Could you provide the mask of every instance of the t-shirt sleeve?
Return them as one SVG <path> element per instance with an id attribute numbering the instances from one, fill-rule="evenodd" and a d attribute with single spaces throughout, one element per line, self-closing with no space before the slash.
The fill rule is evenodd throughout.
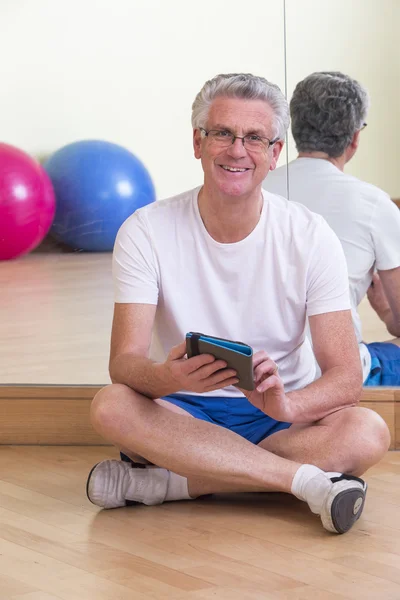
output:
<path id="1" fill-rule="evenodd" d="M 371 222 L 371 230 L 372 238 L 375 250 L 376 262 L 376 268 L 379 270 L 389 270 L 400 266 L 400 210 L 389 197 L 385 197 L 381 202 L 377 203 Z"/>
<path id="2" fill-rule="evenodd" d="M 307 316 L 350 309 L 349 285 L 346 259 L 339 239 L 325 221 L 321 218 L 316 234 L 309 265 L 307 281 Z"/>
<path id="3" fill-rule="evenodd" d="M 159 279 L 151 239 L 145 220 L 138 213 L 134 213 L 121 227 L 117 235 L 114 247 L 112 270 L 114 286 L 114 300 L 118 303 L 141 303 L 158 305 Z"/>

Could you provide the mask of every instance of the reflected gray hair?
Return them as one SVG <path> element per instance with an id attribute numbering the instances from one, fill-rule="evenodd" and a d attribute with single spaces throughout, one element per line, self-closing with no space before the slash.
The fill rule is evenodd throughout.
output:
<path id="1" fill-rule="evenodd" d="M 360 129 L 365 121 L 369 105 L 369 99 L 367 91 L 355 80 L 340 72 L 315 72 L 298 83 L 294 91 L 290 103 L 291 127 L 297 150 L 301 152 L 323 152 L 334 158 L 341 156 L 351 142 L 355 132 Z"/>
<path id="2" fill-rule="evenodd" d="M 219 74 L 212 79 L 207 81 L 197 95 L 192 105 L 192 125 L 194 129 L 201 127 L 205 127 L 207 120 L 211 103 L 218 97 L 226 97 L 250 100 L 262 100 L 269 104 L 273 111 L 275 116 L 273 127 L 274 129 L 273 135 L 280 139 L 284 139 L 289 123 L 289 109 L 287 101 L 285 97 L 278 86 L 261 77 L 250 74 L 241 73 L 239 74 Z"/>

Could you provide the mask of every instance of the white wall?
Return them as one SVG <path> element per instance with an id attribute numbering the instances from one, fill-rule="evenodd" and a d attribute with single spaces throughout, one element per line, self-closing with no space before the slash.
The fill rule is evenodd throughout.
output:
<path id="1" fill-rule="evenodd" d="M 144 162 L 153 178 L 159 198 L 178 193 L 201 182 L 200 164 L 193 157 L 190 119 L 191 103 L 205 80 L 220 72 L 245 71 L 265 76 L 284 88 L 283 0 L 200 0 L 33 0 L 3 0 L 0 5 L 0 77 L 2 92 L 0 96 L 0 135 L 2 140 L 41 157 L 72 141 L 91 138 L 104 139 L 126 146 Z"/>
<path id="2" fill-rule="evenodd" d="M 371 98 L 371 107 L 368 118 L 368 126 L 361 134 L 361 143 L 357 154 L 347 167 L 347 171 L 382 188 L 394 197 L 400 197 L 400 47 L 398 41 L 400 29 L 400 0 L 286 0 L 287 32 L 287 59 L 288 93 L 289 99 L 297 82 L 313 71 L 330 70 L 340 70 L 360 81 L 369 91 Z M 292 139 L 289 144 L 289 160 L 297 156 Z"/>

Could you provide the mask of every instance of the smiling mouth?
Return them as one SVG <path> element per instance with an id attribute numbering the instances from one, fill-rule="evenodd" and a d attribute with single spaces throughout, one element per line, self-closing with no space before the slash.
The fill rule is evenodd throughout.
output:
<path id="1" fill-rule="evenodd" d="M 226 171 L 236 173 L 241 173 L 245 172 L 249 170 L 249 168 L 244 168 L 232 167 L 225 165 L 220 165 L 220 167 Z"/>

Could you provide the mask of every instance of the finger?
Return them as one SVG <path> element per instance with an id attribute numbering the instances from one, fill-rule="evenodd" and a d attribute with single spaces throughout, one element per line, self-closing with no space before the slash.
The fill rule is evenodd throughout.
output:
<path id="1" fill-rule="evenodd" d="M 198 370 L 205 365 L 215 363 L 215 359 L 212 355 L 208 354 L 199 354 L 184 361 L 183 371 L 187 376 Z M 225 364 L 226 367 L 226 363 Z"/>
<path id="2" fill-rule="evenodd" d="M 225 380 L 217 384 L 205 388 L 205 391 L 209 392 L 224 388 L 232 385 L 236 385 L 237 384 L 239 380 L 237 377 L 233 377 Z"/>
<path id="3" fill-rule="evenodd" d="M 215 385 L 219 385 L 227 379 L 238 378 L 236 371 L 232 369 L 222 369 L 211 375 L 207 378 L 200 381 L 206 386 Z"/>
<path id="4" fill-rule="evenodd" d="M 186 343 L 185 341 L 173 347 L 172 347 L 169 353 L 169 359 L 172 360 L 177 360 L 181 358 L 183 358 L 186 353 Z"/>
<path id="5" fill-rule="evenodd" d="M 198 377 L 200 381 L 206 379 L 214 374 L 219 371 L 223 371 L 227 372 L 228 371 L 226 362 L 222 360 L 215 360 L 213 363 L 205 365 L 198 369 L 198 373 L 196 373 L 196 377 Z M 237 372 L 233 369 L 229 369 L 229 376 L 235 376 Z"/>
<path id="6" fill-rule="evenodd" d="M 269 359 L 270 358 L 268 354 L 263 350 L 262 350 L 260 351 L 259 351 L 253 355 L 253 369 L 258 366 L 258 365 L 264 361 Z"/>
<path id="7" fill-rule="evenodd" d="M 258 393 L 263 393 L 268 390 L 272 388 L 282 389 L 283 391 L 283 385 L 282 381 L 279 376 L 275 375 L 272 375 L 257 385 L 256 389 Z"/>
<path id="8" fill-rule="evenodd" d="M 254 371 L 254 379 L 257 383 L 266 377 L 274 374 L 278 372 L 278 367 L 272 359 L 268 359 L 257 366 Z"/>

